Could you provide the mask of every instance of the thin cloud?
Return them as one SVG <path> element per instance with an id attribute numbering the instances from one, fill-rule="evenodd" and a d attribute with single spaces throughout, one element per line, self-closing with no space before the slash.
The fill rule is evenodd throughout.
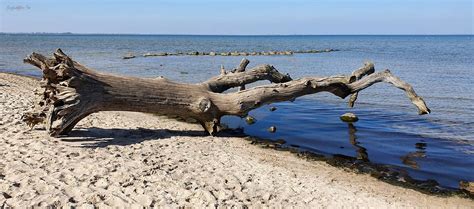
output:
<path id="1" fill-rule="evenodd" d="M 6 8 L 7 10 L 12 11 L 17 11 L 28 10 L 32 8 L 28 5 L 15 5 L 17 6 L 8 5 Z"/>

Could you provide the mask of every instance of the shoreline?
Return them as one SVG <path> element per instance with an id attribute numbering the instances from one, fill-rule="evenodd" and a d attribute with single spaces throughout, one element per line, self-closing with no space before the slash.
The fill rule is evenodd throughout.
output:
<path id="1" fill-rule="evenodd" d="M 282 36 L 344 36 L 474 36 L 474 34 L 450 34 L 446 33 L 438 34 L 190 34 L 175 34 L 171 33 L 167 34 L 143 33 L 96 33 L 64 32 L 4 32 L 0 32 L 0 35 L 45 35 L 43 36 L 51 35 L 74 36 L 88 36 L 92 35 L 105 36 L 211 36 L 209 37 L 217 36 L 240 37 L 251 36 L 260 37 L 273 36 L 277 37 Z"/>
<path id="2" fill-rule="evenodd" d="M 392 185 L 414 190 L 428 195 L 432 195 L 440 197 L 447 197 L 456 196 L 474 200 L 474 193 L 460 188 L 446 187 L 441 185 L 435 180 L 419 180 L 414 178 L 407 173 L 397 171 L 396 167 L 389 165 L 360 160 L 355 157 L 348 156 L 340 154 L 323 154 L 302 150 L 298 148 L 286 146 L 274 141 L 252 137 L 247 137 L 246 140 L 264 149 L 270 149 L 282 152 L 289 152 L 300 158 L 311 162 L 318 161 L 327 163 L 328 165 L 343 169 L 346 171 L 364 175 L 367 174 L 378 180 Z M 465 188 L 470 188 L 472 183 L 461 181 Z"/>
<path id="3" fill-rule="evenodd" d="M 0 179 L 0 205 L 21 206 L 29 205 L 33 206 L 64 205 L 84 207 L 91 206 L 120 206 L 127 205 L 158 206 L 253 206 L 340 207 L 349 205 L 353 207 L 411 207 L 468 208 L 474 206 L 474 200 L 457 197 L 441 197 L 423 194 L 414 190 L 396 186 L 380 181 L 367 174 L 359 174 L 329 165 L 322 161 L 310 161 L 299 157 L 290 152 L 264 149 L 238 137 L 214 137 L 204 136 L 200 126 L 146 114 L 126 112 L 99 112 L 86 117 L 68 137 L 50 138 L 40 126 L 31 130 L 20 121 L 21 113 L 28 110 L 35 100 L 33 90 L 39 85 L 36 79 L 12 74 L 0 73 L 0 119 L 1 140 Z"/>

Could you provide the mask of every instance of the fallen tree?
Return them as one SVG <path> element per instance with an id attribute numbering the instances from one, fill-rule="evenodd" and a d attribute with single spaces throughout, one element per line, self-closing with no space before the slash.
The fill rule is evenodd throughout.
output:
<path id="1" fill-rule="evenodd" d="M 41 69 L 43 73 L 41 100 L 32 112 L 26 113 L 23 118 L 26 123 L 32 127 L 36 124 L 45 122 L 47 130 L 52 137 L 67 134 L 82 119 L 92 113 L 102 111 L 134 111 L 196 119 L 211 136 L 219 131 L 221 117 L 225 115 L 236 115 L 244 118 L 249 111 L 266 104 L 284 101 L 290 101 L 301 96 L 326 91 L 342 98 L 352 95 L 349 101 L 349 106 L 353 106 L 357 98 L 358 92 L 378 82 L 386 82 L 406 92 L 407 96 L 418 109 L 419 114 L 426 114 L 430 112 L 422 98 L 418 96 L 409 84 L 396 77 L 388 70 L 376 72 L 373 64 L 369 62 L 349 75 L 322 77 L 306 77 L 294 80 L 288 75 L 282 74 L 270 65 L 262 65 L 246 70 L 249 61 L 244 58 L 238 67 L 228 72 L 222 68 L 219 75 L 199 84 L 186 84 L 174 82 L 162 77 L 156 78 L 140 78 L 112 75 L 94 71 L 75 61 L 58 49 L 50 58 L 34 52 L 23 61 Z M 244 90 L 246 85 L 260 80 L 267 80 L 273 83 Z M 224 92 L 235 87 L 241 88 L 236 92 Z"/>

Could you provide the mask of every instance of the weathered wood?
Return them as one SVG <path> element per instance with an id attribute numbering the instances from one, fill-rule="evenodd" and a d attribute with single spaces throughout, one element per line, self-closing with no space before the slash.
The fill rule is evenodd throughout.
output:
<path id="1" fill-rule="evenodd" d="M 372 63 L 366 62 L 368 63 L 365 63 L 364 67 L 362 67 L 354 71 L 353 70 L 352 76 L 350 82 L 354 82 L 358 80 L 359 80 L 366 75 L 367 75 L 371 74 L 375 72 L 375 67 L 373 63 Z M 349 107 L 353 107 L 358 97 L 358 92 L 353 93 L 350 98 L 348 103 Z"/>
<path id="2" fill-rule="evenodd" d="M 392 75 L 388 70 L 376 73 L 373 64 L 367 64 L 362 68 L 353 72 L 351 76 L 307 77 L 292 81 L 291 76 L 282 74 L 271 65 L 261 65 L 245 71 L 249 61 L 244 58 L 237 69 L 230 72 L 221 69 L 221 74 L 202 83 L 196 84 L 186 84 L 173 82 L 162 77 L 153 79 L 118 76 L 94 71 L 75 61 L 58 49 L 51 59 L 35 52 L 23 60 L 43 70 L 43 77 L 41 84 L 44 90 L 41 100 L 37 108 L 30 113 L 25 113 L 24 119 L 30 126 L 45 121 L 47 130 L 52 137 L 66 134 L 82 119 L 92 113 L 102 111 L 131 111 L 151 113 L 162 115 L 175 115 L 184 118 L 192 118 L 200 122 L 203 127 L 209 134 L 213 135 L 219 131 L 220 120 L 223 115 L 234 115 L 245 117 L 249 111 L 265 104 L 291 100 L 304 95 L 326 91 L 343 98 L 349 95 L 355 95 L 360 91 L 378 82 L 384 82 L 389 83 L 405 91 L 408 97 L 418 109 L 420 114 L 425 114 L 430 112 L 422 98 L 418 96 L 409 84 Z M 265 85 L 230 93 L 221 93 L 231 88 L 240 87 L 260 80 L 267 80 L 276 84 Z"/>
<path id="3" fill-rule="evenodd" d="M 239 65 L 235 70 L 235 72 L 241 72 L 245 71 L 247 66 L 250 62 L 248 59 L 244 58 L 241 61 L 241 63 Z M 244 90 L 245 90 L 245 85 L 242 85 L 239 87 L 239 91 Z"/>

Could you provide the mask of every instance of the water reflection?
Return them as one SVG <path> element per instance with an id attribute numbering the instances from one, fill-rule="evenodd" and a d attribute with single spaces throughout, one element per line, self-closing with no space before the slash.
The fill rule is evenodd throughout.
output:
<path id="1" fill-rule="evenodd" d="M 423 142 L 420 142 L 415 144 L 416 151 L 407 153 L 407 154 L 401 157 L 402 163 L 414 169 L 419 169 L 420 167 L 418 163 L 417 162 L 418 159 L 426 157 L 426 153 L 425 149 L 427 144 Z M 361 146 L 359 142 L 357 142 L 357 137 L 356 135 L 357 129 L 353 123 L 348 123 L 349 141 L 353 146 L 355 149 L 356 153 L 356 157 L 357 159 L 365 162 L 370 162 L 367 150 L 365 147 Z"/>
<path id="2" fill-rule="evenodd" d="M 324 155 L 328 157 L 334 156 L 352 159 L 351 163 L 363 166 L 370 164 L 389 167 L 401 175 L 406 175 L 418 180 L 434 179 L 442 186 L 457 188 L 460 180 L 467 180 L 471 181 L 474 177 L 470 171 L 474 164 L 474 158 L 472 158 L 472 146 L 454 142 L 440 138 L 433 138 L 420 134 L 414 134 L 403 132 L 393 128 L 403 124 L 411 125 L 422 122 L 427 126 L 431 127 L 432 123 L 412 119 L 410 115 L 398 114 L 388 111 L 375 113 L 371 110 L 358 110 L 357 114 L 364 120 L 351 124 L 341 122 L 338 116 L 346 112 L 345 106 L 340 108 L 334 108 L 334 104 L 318 103 L 314 106 L 315 100 L 301 100 L 294 103 L 276 103 L 277 111 L 271 111 L 267 108 L 258 109 L 250 113 L 258 121 L 250 126 L 242 118 L 228 118 L 222 120 L 232 128 L 242 128 L 243 134 L 273 141 L 284 138 L 287 142 L 281 147 L 291 147 L 317 154 Z M 271 126 L 279 127 L 275 133 L 271 133 L 266 130 Z M 314 113 L 318 113 L 318 117 L 314 117 Z"/>
<path id="3" fill-rule="evenodd" d="M 414 169 L 419 169 L 420 167 L 418 163 L 417 162 L 418 159 L 426 157 L 426 153 L 425 149 L 427 144 L 423 142 L 420 142 L 415 144 L 416 151 L 407 153 L 407 154 L 401 157 L 402 163 Z M 356 153 L 356 157 L 357 159 L 365 162 L 370 162 L 367 150 L 365 147 L 361 146 L 359 142 L 357 142 L 357 137 L 356 135 L 357 129 L 353 123 L 348 123 L 349 141 L 353 146 L 355 149 Z"/>
<path id="4" fill-rule="evenodd" d="M 426 147 L 426 143 L 416 143 L 415 146 L 416 150 L 417 148 L 418 150 L 414 152 L 410 152 L 406 155 L 401 157 L 402 163 L 409 166 L 414 169 L 419 169 L 420 167 L 418 163 L 417 164 L 416 159 L 423 158 L 427 157 L 426 156 L 426 150 L 425 152 Z"/>
<path id="5" fill-rule="evenodd" d="M 357 138 L 356 134 L 357 130 L 355 126 L 351 123 L 348 123 L 349 136 L 349 140 L 350 142 L 356 150 L 356 155 L 358 160 L 361 160 L 365 162 L 369 162 L 369 158 L 368 156 L 367 149 L 360 145 L 359 146 L 359 142 L 357 142 Z"/>

